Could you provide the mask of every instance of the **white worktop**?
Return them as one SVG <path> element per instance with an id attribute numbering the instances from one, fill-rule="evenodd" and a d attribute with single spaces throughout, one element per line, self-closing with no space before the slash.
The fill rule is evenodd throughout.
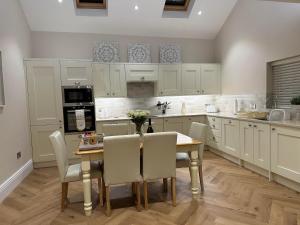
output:
<path id="1" fill-rule="evenodd" d="M 200 112 L 198 113 L 176 114 L 172 114 L 156 115 L 152 118 L 165 118 L 174 117 L 193 116 L 211 116 L 223 118 L 236 119 L 243 121 L 246 121 L 260 123 L 269 124 L 273 125 L 291 127 L 296 128 L 300 128 L 300 121 L 291 120 L 281 121 L 267 121 L 255 119 L 252 119 L 240 117 L 231 113 L 225 113 L 219 112 L 221 113 L 212 113 Z M 105 121 L 109 121 L 126 120 L 130 120 L 130 118 L 126 116 L 121 116 L 119 117 L 97 118 L 95 122 Z"/>

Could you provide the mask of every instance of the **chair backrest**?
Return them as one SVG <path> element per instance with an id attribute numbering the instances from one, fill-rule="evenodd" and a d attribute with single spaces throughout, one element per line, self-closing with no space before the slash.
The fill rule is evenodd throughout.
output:
<path id="1" fill-rule="evenodd" d="M 163 178 L 176 177 L 176 154 L 177 132 L 162 132 L 158 133 L 146 134 L 144 135 L 143 150 L 143 176 L 145 180 L 156 179 Z"/>
<path id="2" fill-rule="evenodd" d="M 140 135 L 122 135 L 120 136 L 114 136 L 104 137 L 104 176 L 105 184 L 108 185 L 118 184 L 130 182 L 134 182 L 139 181 L 141 176 L 140 173 Z"/>
<path id="3" fill-rule="evenodd" d="M 61 182 L 63 182 L 69 166 L 68 159 L 68 155 L 64 138 L 60 131 L 54 131 L 49 137 L 53 147 L 56 157 L 57 164 L 59 172 Z"/>
<path id="4" fill-rule="evenodd" d="M 189 133 L 189 136 L 192 138 L 202 142 L 205 143 L 206 141 L 207 134 L 208 128 L 209 127 L 205 124 L 200 123 L 196 122 L 192 122 Z M 203 158 L 204 144 L 202 146 L 201 144 L 198 152 L 198 156 L 200 163 L 202 162 Z"/>
<path id="5" fill-rule="evenodd" d="M 124 123 L 120 123 L 122 124 L 103 124 L 103 125 L 102 129 L 105 136 L 110 136 L 123 135 L 127 135 L 129 134 L 128 129 L 128 124 Z"/>

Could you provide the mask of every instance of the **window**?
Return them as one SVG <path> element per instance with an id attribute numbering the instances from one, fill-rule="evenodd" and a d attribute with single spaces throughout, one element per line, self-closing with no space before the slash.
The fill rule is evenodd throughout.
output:
<path id="1" fill-rule="evenodd" d="M 2 59 L 1 50 L 0 53 L 0 106 L 4 106 L 5 104 L 4 89 L 3 77 L 2 66 Z"/>
<path id="2" fill-rule="evenodd" d="M 94 9 L 106 9 L 106 0 L 76 0 L 76 2 L 77 8 Z"/>
<path id="3" fill-rule="evenodd" d="M 167 11 L 187 11 L 189 4 L 190 0 L 166 0 L 165 3 L 164 10 Z"/>
<path id="4" fill-rule="evenodd" d="M 291 105 L 290 102 L 293 97 L 300 96 L 300 56 L 290 58 L 276 61 L 268 63 L 268 95 L 270 96 L 271 100 L 268 107 L 286 108 L 290 108 Z"/>

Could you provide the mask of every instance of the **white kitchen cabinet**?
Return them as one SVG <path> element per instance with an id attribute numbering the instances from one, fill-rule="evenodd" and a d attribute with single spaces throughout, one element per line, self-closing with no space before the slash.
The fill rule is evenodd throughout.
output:
<path id="1" fill-rule="evenodd" d="M 271 139 L 270 130 L 270 125 L 266 124 L 256 123 L 253 124 L 254 132 L 254 148 L 253 163 L 258 166 L 267 170 L 271 169 L 270 168 L 270 147 L 271 149 L 270 142 L 270 137 Z"/>
<path id="2" fill-rule="evenodd" d="M 104 133 L 103 130 L 103 125 L 106 124 L 124 124 L 128 125 L 128 133 L 131 133 L 130 121 L 128 120 L 113 120 L 111 121 L 97 121 L 96 124 L 96 132 L 99 134 Z"/>
<path id="3" fill-rule="evenodd" d="M 79 134 L 68 134 L 66 135 L 65 136 L 65 140 L 68 153 L 68 157 L 69 159 L 73 159 L 80 158 L 80 157 L 75 155 L 74 153 L 78 148 L 81 139 L 81 135 Z"/>
<path id="4" fill-rule="evenodd" d="M 25 61 L 26 65 L 27 84 L 28 96 L 28 100 L 30 116 L 30 125 L 55 125 L 62 124 L 63 119 L 62 104 L 62 94 L 60 77 L 59 62 L 55 60 L 33 60 L 31 61 Z"/>
<path id="5" fill-rule="evenodd" d="M 201 64 L 201 90 L 202 94 L 208 95 L 211 94 L 220 94 L 221 92 L 221 69 L 219 64 Z"/>
<path id="6" fill-rule="evenodd" d="M 271 170 L 275 173 L 292 180 L 300 183 L 300 129 L 289 128 L 285 127 L 272 126 L 271 129 Z"/>
<path id="7" fill-rule="evenodd" d="M 51 143 L 49 137 L 54 131 L 59 130 L 63 133 L 63 128 L 57 125 L 47 125 L 45 126 L 31 126 L 31 133 L 33 152 L 33 162 L 35 163 L 46 162 L 55 161 L 56 159 L 54 151 Z"/>
<path id="8" fill-rule="evenodd" d="M 111 64 L 110 67 L 110 80 L 111 96 L 114 97 L 126 97 L 127 95 L 126 80 L 125 75 L 125 71 L 124 64 Z"/>
<path id="9" fill-rule="evenodd" d="M 158 91 L 158 95 L 161 96 L 165 96 L 180 95 L 181 93 L 181 66 L 180 64 L 176 64 L 174 65 L 159 65 L 159 72 Z"/>
<path id="10" fill-rule="evenodd" d="M 183 117 L 183 134 L 188 135 L 189 135 L 189 131 L 192 123 L 194 122 L 201 123 L 205 123 L 205 117 L 203 116 L 187 116 Z"/>
<path id="11" fill-rule="evenodd" d="M 92 63 L 88 61 L 72 60 L 63 60 L 60 62 L 61 66 L 61 81 L 63 86 L 82 85 L 92 85 Z"/>
<path id="12" fill-rule="evenodd" d="M 221 130 L 222 126 L 222 119 L 217 117 L 208 116 L 207 118 L 208 124 L 208 128 L 207 141 L 207 145 L 215 149 L 223 151 L 222 150 L 222 134 Z"/>
<path id="13" fill-rule="evenodd" d="M 110 79 L 109 72 L 110 72 L 109 68 L 109 64 L 92 63 L 92 75 L 94 90 L 94 96 L 95 98 L 104 97 L 110 97 L 111 95 Z"/>
<path id="14" fill-rule="evenodd" d="M 198 95 L 202 93 L 201 90 L 201 65 L 199 64 L 182 64 L 182 94 L 187 95 Z"/>
<path id="15" fill-rule="evenodd" d="M 183 117 L 173 117 L 171 118 L 164 118 L 164 131 L 172 131 L 176 132 L 183 133 L 184 128 L 184 124 Z"/>
<path id="16" fill-rule="evenodd" d="M 254 132 L 253 123 L 244 121 L 240 121 L 240 142 L 241 158 L 245 161 L 252 163 L 253 163 L 254 159 Z"/>
<path id="17" fill-rule="evenodd" d="M 226 119 L 222 119 L 222 150 L 228 154 L 240 158 L 240 147 L 239 143 L 240 137 L 239 133 L 240 131 L 239 126 L 239 122 L 238 120 Z"/>
<path id="18" fill-rule="evenodd" d="M 129 82 L 136 82 L 143 81 L 141 82 L 154 81 L 158 81 L 158 65 L 156 64 L 125 64 L 126 74 L 126 81 Z"/>

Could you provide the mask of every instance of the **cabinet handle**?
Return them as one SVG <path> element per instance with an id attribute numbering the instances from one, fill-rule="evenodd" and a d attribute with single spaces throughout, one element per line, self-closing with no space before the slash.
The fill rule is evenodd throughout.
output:
<path id="1" fill-rule="evenodd" d="M 215 125 L 212 125 L 213 128 L 215 128 Z"/>
<path id="2" fill-rule="evenodd" d="M 59 123 L 62 123 L 62 120 L 59 120 Z"/>
<path id="3" fill-rule="evenodd" d="M 273 128 L 272 127 L 272 131 L 275 131 L 277 129 Z"/>
<path id="4" fill-rule="evenodd" d="M 228 123 L 231 124 L 232 122 L 230 119 Z"/>
<path id="5" fill-rule="evenodd" d="M 163 94 L 162 90 L 160 93 Z"/>
<path id="6" fill-rule="evenodd" d="M 75 84 L 76 85 L 80 85 L 80 82 L 76 81 Z"/>
<path id="7" fill-rule="evenodd" d="M 252 125 L 250 124 L 247 126 L 252 127 Z M 254 126 L 255 128 L 255 125 Z"/>
<path id="8" fill-rule="evenodd" d="M 197 93 L 200 93 L 200 90 L 197 90 Z"/>
<path id="9" fill-rule="evenodd" d="M 115 96 L 115 93 L 112 93 L 113 96 Z"/>
<path id="10" fill-rule="evenodd" d="M 141 80 L 145 80 L 145 77 L 141 77 Z"/>
<path id="11" fill-rule="evenodd" d="M 202 90 L 202 94 L 204 94 L 204 90 Z"/>
<path id="12" fill-rule="evenodd" d="M 257 125 L 252 126 L 255 128 L 257 128 Z"/>
<path id="13" fill-rule="evenodd" d="M 212 118 L 212 121 L 215 121 L 215 118 Z"/>
<path id="14" fill-rule="evenodd" d="M 59 129 L 62 129 L 62 126 L 60 124 Z"/>
<path id="15" fill-rule="evenodd" d="M 107 93 L 107 96 L 109 96 L 109 93 Z"/>

